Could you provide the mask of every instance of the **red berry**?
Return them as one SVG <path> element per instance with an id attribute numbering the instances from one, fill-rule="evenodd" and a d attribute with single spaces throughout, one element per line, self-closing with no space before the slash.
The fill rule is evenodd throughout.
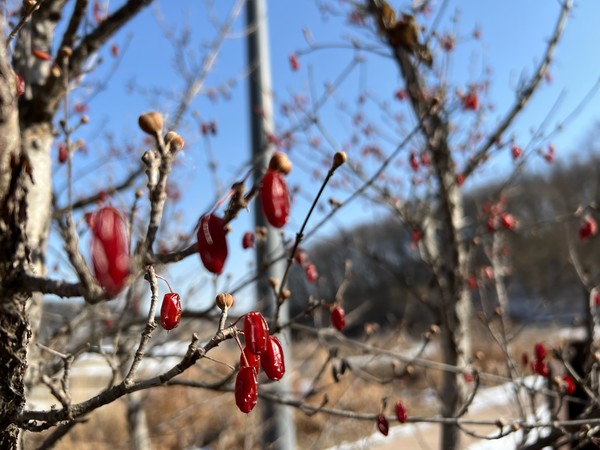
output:
<path id="1" fill-rule="evenodd" d="M 204 266 L 208 270 L 213 273 L 218 274 L 222 272 L 228 253 L 224 220 L 213 214 L 209 214 L 201 217 L 199 228 L 197 234 L 197 248 Z"/>
<path id="2" fill-rule="evenodd" d="M 503 227 L 508 230 L 511 230 L 515 228 L 516 224 L 516 220 L 513 215 L 512 215 L 508 213 L 502 213 L 500 216 L 500 222 Z"/>
<path id="3" fill-rule="evenodd" d="M 540 343 L 536 343 L 534 347 L 534 354 L 535 358 L 541 361 L 543 361 L 546 357 L 547 353 L 544 345 Z"/>
<path id="4" fill-rule="evenodd" d="M 255 241 L 254 233 L 250 232 L 246 232 L 243 236 L 242 241 L 242 247 L 245 249 L 252 248 L 254 245 L 254 239 Z"/>
<path id="5" fill-rule="evenodd" d="M 547 364 L 542 360 L 537 359 L 533 359 L 531 363 L 531 367 L 533 372 L 537 374 L 545 377 L 548 376 L 549 372 Z"/>
<path id="6" fill-rule="evenodd" d="M 595 292 L 594 295 L 594 304 L 597 308 L 598 307 L 600 306 L 600 292 Z"/>
<path id="7" fill-rule="evenodd" d="M 65 143 L 60 143 L 58 149 L 58 161 L 60 164 L 64 164 L 67 160 L 68 158 L 68 154 L 67 147 Z"/>
<path id="8" fill-rule="evenodd" d="M 420 242 L 422 235 L 421 237 L 421 232 L 418 230 L 412 230 L 411 235 L 411 240 L 414 245 L 416 245 Z"/>
<path id="9" fill-rule="evenodd" d="M 455 175 L 457 176 L 455 177 L 456 183 L 458 186 L 462 186 L 464 184 L 465 178 L 464 174 L 460 173 Z"/>
<path id="10" fill-rule="evenodd" d="M 411 152 L 409 158 L 410 165 L 413 171 L 418 171 L 419 167 L 419 161 L 417 158 L 416 154 L 413 152 Z"/>
<path id="11" fill-rule="evenodd" d="M 402 402 L 402 401 L 398 400 L 396 403 L 395 408 L 396 417 L 400 423 L 406 423 L 407 419 L 407 411 L 405 406 Z"/>
<path id="12" fill-rule="evenodd" d="M 32 55 L 38 59 L 45 61 L 50 61 L 51 59 L 51 55 L 48 53 L 38 49 L 35 49 L 31 51 Z"/>
<path id="13" fill-rule="evenodd" d="M 260 368 L 261 360 L 260 355 L 255 354 L 249 351 L 246 345 L 243 350 L 243 354 L 240 354 L 240 367 L 249 366 L 254 368 L 256 373 L 258 373 Z"/>
<path id="14" fill-rule="evenodd" d="M 303 250 L 299 249 L 297 249 L 295 253 L 294 259 L 297 264 L 302 265 L 303 265 L 306 260 L 306 254 Z"/>
<path id="15" fill-rule="evenodd" d="M 341 306 L 337 305 L 331 309 L 331 317 L 330 317 L 332 325 L 337 329 L 341 331 L 345 328 L 346 324 L 345 313 L 344 309 Z"/>
<path id="16" fill-rule="evenodd" d="M 464 110 L 470 110 L 477 111 L 479 107 L 479 103 L 477 93 L 473 90 L 471 90 L 468 94 L 463 97 L 462 101 L 462 105 Z"/>
<path id="17" fill-rule="evenodd" d="M 471 275 L 468 280 L 468 286 L 471 291 L 475 291 L 477 287 L 477 280 L 475 276 L 473 275 Z"/>
<path id="18" fill-rule="evenodd" d="M 378 430 L 385 436 L 387 436 L 389 432 L 389 423 L 387 419 L 383 413 L 380 413 L 377 417 L 376 421 Z"/>
<path id="19" fill-rule="evenodd" d="M 316 282 L 318 277 L 318 273 L 315 265 L 311 263 L 308 263 L 305 268 L 305 272 L 306 278 L 309 283 L 314 283 Z"/>
<path id="20" fill-rule="evenodd" d="M 290 64 L 292 70 L 295 71 L 299 70 L 300 66 L 298 58 L 296 54 L 294 53 L 293 53 L 289 56 L 289 60 Z"/>
<path id="21" fill-rule="evenodd" d="M 250 352 L 258 355 L 263 354 L 267 351 L 267 346 L 269 334 L 268 330 L 268 326 L 262 314 L 258 312 L 248 312 L 244 319 L 244 337 L 246 346 Z"/>
<path id="22" fill-rule="evenodd" d="M 573 395 L 575 392 L 576 388 L 575 383 L 573 379 L 570 375 L 566 374 L 562 378 L 565 384 L 565 390 L 568 395 Z"/>
<path id="23" fill-rule="evenodd" d="M 290 201 L 289 194 L 285 180 L 281 173 L 272 170 L 268 170 L 263 179 L 260 196 L 263 211 L 268 222 L 274 227 L 281 228 L 287 223 L 290 211 Z"/>
<path id="24" fill-rule="evenodd" d="M 91 247 L 91 258 L 96 278 L 105 291 L 113 298 L 124 288 L 129 271 L 129 241 L 126 223 L 120 212 L 111 206 L 102 208 L 90 216 L 92 234 Z"/>
<path id="25" fill-rule="evenodd" d="M 111 55 L 116 58 L 117 57 L 119 56 L 119 48 L 117 44 L 113 44 L 111 47 Z"/>
<path id="26" fill-rule="evenodd" d="M 597 223 L 594 218 L 590 216 L 585 216 L 584 223 L 580 226 L 579 231 L 579 235 L 581 240 L 585 240 L 592 236 L 594 236 L 597 232 Z"/>
<path id="27" fill-rule="evenodd" d="M 269 336 L 268 339 L 266 352 L 262 353 L 260 361 L 262 367 L 269 379 L 277 381 L 281 379 L 285 372 L 285 365 L 283 349 L 279 340 L 273 336 Z"/>
<path id="28" fill-rule="evenodd" d="M 166 330 L 171 330 L 175 328 L 179 325 L 181 319 L 182 311 L 179 294 L 170 292 L 164 296 L 161 308 L 161 323 L 162 327 Z"/>
<path id="29" fill-rule="evenodd" d="M 511 148 L 512 156 L 515 160 L 519 158 L 522 154 L 522 150 L 519 146 L 515 145 L 514 144 Z"/>
<path id="30" fill-rule="evenodd" d="M 401 101 L 405 100 L 407 97 L 407 92 L 404 90 L 399 90 L 395 92 L 395 98 Z"/>
<path id="31" fill-rule="evenodd" d="M 20 75 L 16 75 L 16 93 L 17 97 L 19 97 L 24 94 L 25 90 L 25 83 L 23 77 Z"/>
<path id="32" fill-rule="evenodd" d="M 258 384 L 256 372 L 253 367 L 244 366 L 240 368 L 236 377 L 235 390 L 235 396 L 236 404 L 241 411 L 247 414 L 255 407 L 258 397 Z"/>

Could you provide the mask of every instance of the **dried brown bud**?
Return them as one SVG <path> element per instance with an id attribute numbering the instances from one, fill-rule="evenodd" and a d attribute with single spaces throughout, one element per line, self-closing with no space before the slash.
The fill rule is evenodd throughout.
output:
<path id="1" fill-rule="evenodd" d="M 62 71 L 58 65 L 54 64 L 51 68 L 51 75 L 56 78 L 60 77 L 62 73 Z"/>
<path id="2" fill-rule="evenodd" d="M 410 365 L 407 365 L 405 369 L 406 374 L 408 375 L 412 375 L 414 372 L 415 371 L 414 366 Z"/>
<path id="3" fill-rule="evenodd" d="M 279 279 L 276 277 L 270 277 L 268 281 L 270 286 L 274 289 L 275 289 L 278 287 L 279 283 Z"/>
<path id="4" fill-rule="evenodd" d="M 216 305 L 222 310 L 224 310 L 228 309 L 232 307 L 234 303 L 234 297 L 229 293 L 221 293 L 216 296 L 215 301 Z"/>
<path id="5" fill-rule="evenodd" d="M 60 51 L 60 55 L 63 57 L 69 57 L 72 55 L 73 51 L 71 48 L 72 47 L 65 46 L 63 47 L 62 47 Z"/>
<path id="6" fill-rule="evenodd" d="M 486 357 L 484 352 L 482 351 L 477 351 L 475 354 L 476 359 L 480 361 L 483 361 L 485 358 Z"/>
<path id="7" fill-rule="evenodd" d="M 139 126 L 144 132 L 153 136 L 162 132 L 163 126 L 163 118 L 161 114 L 157 112 L 149 112 L 139 116 L 138 121 Z"/>
<path id="8" fill-rule="evenodd" d="M 184 147 L 185 142 L 183 138 L 177 133 L 173 131 L 169 131 L 164 138 L 165 144 L 172 152 L 176 152 L 180 150 Z"/>
<path id="9" fill-rule="evenodd" d="M 329 198 L 329 203 L 332 207 L 337 208 L 341 206 L 342 205 L 341 201 L 338 200 L 334 198 Z"/>
<path id="10" fill-rule="evenodd" d="M 335 170 L 340 166 L 344 164 L 347 160 L 347 156 L 345 152 L 341 151 L 334 153 L 333 159 L 332 168 L 334 170 Z"/>
<path id="11" fill-rule="evenodd" d="M 281 293 L 281 298 L 285 300 L 291 297 L 292 293 L 289 289 L 284 289 Z"/>
<path id="12" fill-rule="evenodd" d="M 269 170 L 277 171 L 285 175 L 289 174 L 292 169 L 292 165 L 289 159 L 284 153 L 280 152 L 275 152 L 271 158 L 269 164 Z"/>
<path id="13" fill-rule="evenodd" d="M 37 0 L 23 0 L 23 6 L 24 8 L 28 13 L 34 6 L 36 11 L 38 9 L 40 5 L 38 3 L 37 5 Z"/>
<path id="14" fill-rule="evenodd" d="M 87 124 L 91 121 L 90 120 L 89 116 L 85 115 L 83 116 L 82 116 L 80 121 L 81 121 L 82 124 Z"/>
<path id="15" fill-rule="evenodd" d="M 440 329 L 438 325 L 433 324 L 433 325 L 430 326 L 429 331 L 432 335 L 438 334 L 440 331 Z"/>
<path id="16" fill-rule="evenodd" d="M 137 189 L 135 193 L 135 197 L 139 199 L 140 198 L 144 196 L 144 191 L 141 189 Z"/>

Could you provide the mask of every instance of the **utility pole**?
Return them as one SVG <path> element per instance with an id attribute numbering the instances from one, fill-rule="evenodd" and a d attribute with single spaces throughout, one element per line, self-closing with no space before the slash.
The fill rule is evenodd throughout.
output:
<path id="1" fill-rule="evenodd" d="M 247 0 L 246 6 L 247 44 L 248 65 L 250 73 L 249 80 L 249 110 L 251 129 L 252 159 L 255 167 L 267 167 L 273 150 L 267 139 L 267 133 L 274 134 L 273 111 L 273 97 L 272 93 L 266 0 Z M 292 408 L 262 401 L 262 408 L 264 413 L 263 448 L 283 450 L 294 450 L 296 446 L 295 422 Z M 270 276 L 282 280 L 285 261 L 282 260 L 270 267 L 257 282 L 257 304 L 261 305 L 265 318 L 273 317 L 275 309 L 275 299 L 268 283 Z M 267 257 L 282 252 L 282 244 L 280 234 L 269 227 L 266 240 L 256 247 L 256 268 L 260 272 Z M 280 335 L 287 368 L 291 367 L 291 336 L 288 330 L 283 330 Z M 278 382 L 264 387 L 282 395 L 290 391 L 289 372 Z M 258 202 L 254 202 L 255 223 L 257 227 L 268 227 Z M 280 320 L 285 323 L 290 316 L 285 303 L 280 310 Z M 255 180 L 262 175 L 258 172 L 255 172 Z"/>

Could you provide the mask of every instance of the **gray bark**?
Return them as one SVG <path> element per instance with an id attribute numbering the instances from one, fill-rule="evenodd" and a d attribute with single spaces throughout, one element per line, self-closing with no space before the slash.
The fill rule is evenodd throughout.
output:
<path id="1" fill-rule="evenodd" d="M 26 310 L 27 296 L 18 292 L 14 281 L 20 271 L 26 269 L 29 263 L 29 254 L 26 241 L 27 208 L 26 203 L 27 185 L 25 181 L 30 170 L 29 162 L 21 150 L 20 143 L 15 76 L 8 62 L 5 46 L 0 47 L 0 249 L 0 365 L 2 369 L 0 380 L 0 449 L 12 449 L 18 447 L 20 431 L 12 422 L 16 414 L 20 413 L 25 403 L 24 375 L 27 365 L 27 346 L 30 335 L 30 330 Z M 0 22 L 0 34 L 5 33 Z"/>

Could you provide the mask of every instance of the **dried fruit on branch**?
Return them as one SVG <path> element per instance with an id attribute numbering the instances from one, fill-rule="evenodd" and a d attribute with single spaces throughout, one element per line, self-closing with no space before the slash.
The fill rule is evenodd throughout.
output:
<path id="1" fill-rule="evenodd" d="M 125 286 L 129 270 L 130 259 L 129 254 L 129 238 L 126 223 L 120 212 L 110 205 L 102 208 L 89 217 L 92 232 L 91 253 L 92 263 L 96 279 L 110 297 L 116 296 Z"/>
<path id="2" fill-rule="evenodd" d="M 290 211 L 290 200 L 289 193 L 286 182 L 281 173 L 272 170 L 268 170 L 263 179 L 260 195 L 262 208 L 268 222 L 274 227 L 281 228 L 287 223 Z"/>
<path id="3" fill-rule="evenodd" d="M 258 312 L 248 312 L 244 319 L 244 338 L 246 346 L 251 353 L 262 355 L 267 351 L 267 344 L 269 335 L 268 326 L 262 314 Z"/>
<path id="4" fill-rule="evenodd" d="M 261 354 L 261 365 L 268 378 L 272 380 L 279 380 L 283 377 L 285 370 L 284 353 L 280 342 L 275 336 L 269 336 L 267 342 L 267 348 L 265 352 Z"/>
<path id="5" fill-rule="evenodd" d="M 204 266 L 208 270 L 213 273 L 218 274 L 222 272 L 228 253 L 225 225 L 223 219 L 213 214 L 209 214 L 201 217 L 199 228 L 197 234 L 197 248 Z"/>
<path id="6" fill-rule="evenodd" d="M 346 324 L 345 313 L 344 309 L 341 306 L 337 305 L 331 309 L 331 322 L 333 326 L 337 329 L 341 331 L 345 328 Z"/>
<path id="7" fill-rule="evenodd" d="M 164 296 L 161 308 L 161 326 L 166 330 L 171 330 L 175 328 L 179 325 L 182 315 L 182 311 L 179 294 L 171 292 L 166 294 Z"/>
<path id="8" fill-rule="evenodd" d="M 236 377 L 235 390 L 235 396 L 236 404 L 241 411 L 247 414 L 254 408 L 257 402 L 258 394 L 258 386 L 257 377 L 254 367 L 246 366 L 241 367 Z"/>
<path id="9" fill-rule="evenodd" d="M 380 413 L 377 417 L 377 418 L 376 422 L 378 430 L 385 436 L 387 436 L 389 432 L 389 423 L 387 419 L 383 413 Z"/>
<path id="10" fill-rule="evenodd" d="M 396 417 L 400 423 L 406 423 L 407 419 L 407 411 L 405 406 L 402 402 L 402 401 L 398 400 L 396 403 L 395 408 Z"/>

